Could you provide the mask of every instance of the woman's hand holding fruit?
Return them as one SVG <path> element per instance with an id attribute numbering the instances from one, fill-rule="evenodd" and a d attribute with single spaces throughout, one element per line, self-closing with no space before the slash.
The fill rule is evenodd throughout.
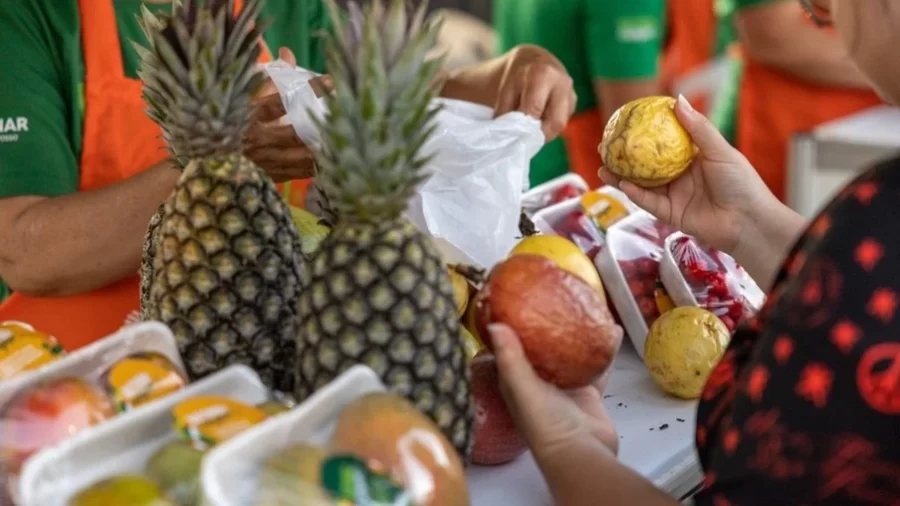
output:
<path id="1" fill-rule="evenodd" d="M 694 110 L 684 98 L 680 97 L 675 107 L 675 114 L 698 148 L 699 152 L 691 167 L 682 175 L 670 183 L 653 188 L 643 188 L 617 177 L 604 167 L 600 171 L 601 178 L 608 183 L 618 187 L 635 203 L 660 219 L 697 238 L 707 244 L 730 254 L 747 269 L 761 287 L 767 287 L 792 243 L 805 225 L 805 219 L 779 201 L 771 192 L 744 156 L 730 145 L 706 118 Z"/>
<path id="2" fill-rule="evenodd" d="M 618 451 L 618 439 L 614 425 L 602 403 L 602 392 L 605 386 L 607 373 L 592 384 L 578 389 L 564 391 L 541 379 L 534 371 L 517 336 L 509 326 L 502 324 L 492 324 L 488 328 L 492 341 L 500 379 L 500 390 L 519 429 L 527 440 L 539 464 L 562 458 L 575 447 L 600 443 L 613 457 Z"/>

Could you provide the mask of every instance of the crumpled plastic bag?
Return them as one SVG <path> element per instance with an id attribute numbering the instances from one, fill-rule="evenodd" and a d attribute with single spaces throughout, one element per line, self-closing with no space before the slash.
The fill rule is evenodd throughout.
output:
<path id="1" fill-rule="evenodd" d="M 462 262 L 488 269 L 506 256 L 521 236 L 518 228 L 523 190 L 527 189 L 529 162 L 545 142 L 539 121 L 517 111 L 494 119 L 492 109 L 477 104 L 447 99 L 434 99 L 444 105 L 436 118 L 437 130 L 424 147 L 424 153 L 436 153 L 426 170 L 432 174 L 408 206 L 407 216 L 418 228 L 431 236 L 448 262 Z M 293 126 L 299 138 L 308 145 L 318 147 L 321 143 L 320 135 L 310 118 L 310 112 L 323 119 L 326 113 L 325 101 L 317 97 L 308 82 L 319 75 L 303 68 L 295 68 L 283 61 L 275 61 L 263 67 L 279 91 L 286 113 L 287 121 Z"/>

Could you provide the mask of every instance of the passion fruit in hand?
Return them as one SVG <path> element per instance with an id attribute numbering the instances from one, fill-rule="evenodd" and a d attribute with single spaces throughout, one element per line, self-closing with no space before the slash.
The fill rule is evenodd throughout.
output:
<path id="1" fill-rule="evenodd" d="M 624 105 L 613 114 L 606 126 L 599 150 L 605 167 L 616 176 L 643 187 L 655 187 L 664 185 L 676 179 L 689 168 L 697 152 L 690 136 L 677 119 L 674 111 L 675 99 L 671 97 L 654 96 L 637 99 Z"/>
<path id="2" fill-rule="evenodd" d="M 614 321 L 601 292 L 578 276 L 558 266 L 555 262 L 538 255 L 519 254 L 510 257 L 494 267 L 484 287 L 476 298 L 477 318 L 480 335 L 486 335 L 486 327 L 493 323 L 504 323 L 515 331 L 522 343 L 526 355 L 540 377 L 564 389 L 584 387 L 609 368 L 622 341 L 623 331 Z"/>

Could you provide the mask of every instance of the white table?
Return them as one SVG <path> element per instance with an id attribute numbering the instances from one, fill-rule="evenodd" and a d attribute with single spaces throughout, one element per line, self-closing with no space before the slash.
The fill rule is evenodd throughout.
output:
<path id="1" fill-rule="evenodd" d="M 788 183 L 788 205 L 804 216 L 811 217 L 842 187 L 860 171 L 866 169 L 877 160 L 890 156 L 900 148 L 900 109 L 887 106 L 879 106 L 820 126 L 811 132 L 794 136 L 790 147 Z"/>
<path id="2" fill-rule="evenodd" d="M 616 360 L 605 395 L 604 402 L 616 424 L 620 439 L 619 459 L 624 463 L 676 498 L 680 498 L 694 489 L 703 480 L 694 446 L 694 438 L 696 402 L 682 401 L 664 395 L 653 383 L 630 341 L 626 339 Z M 553 505 L 544 480 L 529 453 L 509 464 L 495 467 L 474 467 L 467 473 L 474 506 L 538 506 Z"/>

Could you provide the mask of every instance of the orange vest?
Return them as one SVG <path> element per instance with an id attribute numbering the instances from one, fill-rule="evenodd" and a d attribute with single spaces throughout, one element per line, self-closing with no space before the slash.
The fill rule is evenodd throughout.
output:
<path id="1" fill-rule="evenodd" d="M 741 51 L 744 65 L 737 116 L 737 147 L 748 159 L 774 194 L 783 201 L 786 197 L 786 177 L 788 148 L 792 135 L 807 132 L 820 125 L 880 104 L 881 100 L 873 91 L 835 88 L 808 83 L 779 70 L 757 62 Z"/>
<path id="2" fill-rule="evenodd" d="M 675 80 L 698 67 L 710 59 L 713 48 L 717 22 L 713 7 L 713 0 L 669 0 L 668 29 L 670 35 L 662 61 L 661 78 L 664 89 L 668 89 Z M 599 107 L 577 113 L 572 117 L 563 133 L 566 144 L 570 169 L 584 178 L 592 188 L 599 187 L 602 183 L 597 174 L 597 170 L 603 164 L 597 149 L 601 141 L 605 125 Z M 705 106 L 705 97 L 687 97 L 698 110 L 703 111 Z"/>
<path id="3" fill-rule="evenodd" d="M 160 129 L 145 113 L 146 105 L 142 99 L 142 82 L 125 77 L 113 0 L 79 0 L 79 5 L 85 69 L 85 97 L 84 138 L 80 163 L 79 191 L 90 191 L 105 187 L 134 176 L 147 168 L 162 162 L 166 156 Z M 93 292 L 66 297 L 36 298 L 14 293 L 0 306 L 0 321 L 13 320 L 27 322 L 40 331 L 54 335 L 67 351 L 72 351 L 118 330 L 139 312 L 139 275 L 135 275 Z M 271 56 L 264 45 L 260 61 L 271 61 Z M 299 191 L 291 200 L 302 201 L 304 195 Z M 235 0 L 235 10 L 240 11 L 243 1 Z"/>

